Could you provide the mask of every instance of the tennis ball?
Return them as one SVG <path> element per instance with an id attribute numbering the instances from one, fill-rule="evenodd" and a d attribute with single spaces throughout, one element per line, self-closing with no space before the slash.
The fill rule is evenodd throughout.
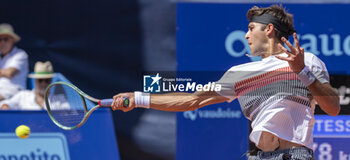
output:
<path id="1" fill-rule="evenodd" d="M 17 136 L 20 138 L 24 139 L 28 137 L 30 133 L 30 128 L 28 126 L 24 125 L 21 125 L 17 127 L 15 131 Z"/>

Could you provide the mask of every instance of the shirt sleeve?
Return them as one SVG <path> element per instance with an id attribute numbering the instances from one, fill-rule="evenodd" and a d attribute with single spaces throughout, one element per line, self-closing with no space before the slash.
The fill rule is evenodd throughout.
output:
<path id="1" fill-rule="evenodd" d="M 313 56 L 312 59 L 312 64 L 310 69 L 311 71 L 315 76 L 321 83 L 329 83 L 329 74 L 326 67 L 324 62 L 317 57 L 315 56 Z"/>
<path id="2" fill-rule="evenodd" d="M 1 102 L 1 106 L 3 104 L 7 104 L 9 106 L 10 110 L 20 110 L 19 105 L 20 100 L 21 98 L 20 99 L 21 95 L 20 92 L 14 95 L 14 96 L 9 99 L 7 99 Z"/>
<path id="3" fill-rule="evenodd" d="M 8 62 L 8 66 L 9 68 L 11 67 L 15 68 L 20 71 L 21 70 L 25 67 L 28 62 L 28 56 L 25 51 L 20 51 L 16 53 L 15 54 Z"/>
<path id="4" fill-rule="evenodd" d="M 230 69 L 221 77 L 222 78 L 215 83 L 222 86 L 220 91 L 216 91 L 219 95 L 223 96 L 229 99 L 227 102 L 232 102 L 236 97 L 235 98 L 234 83 L 234 74 L 235 72 Z"/>

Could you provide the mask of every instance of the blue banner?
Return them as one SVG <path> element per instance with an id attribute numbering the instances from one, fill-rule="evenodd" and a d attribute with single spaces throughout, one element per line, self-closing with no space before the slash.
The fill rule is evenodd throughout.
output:
<path id="1" fill-rule="evenodd" d="M 77 159 L 98 160 L 119 160 L 119 156 L 111 114 L 109 109 L 99 109 L 94 112 L 83 126 L 77 129 L 70 131 L 63 130 L 54 124 L 49 117 L 46 111 L 0 111 L 0 160 L 6 160 L 15 157 L 18 159 L 33 159 L 32 155 L 37 158 L 33 158 L 38 160 L 40 156 L 42 160 L 49 157 L 54 160 L 73 160 Z M 26 139 L 21 139 L 16 136 L 15 131 L 16 127 L 23 124 L 29 126 L 31 131 L 30 136 Z"/>
<path id="2" fill-rule="evenodd" d="M 349 137 L 350 135 L 350 116 L 346 115 L 340 115 L 335 117 L 323 115 L 317 115 L 316 117 L 314 129 L 314 137 Z"/>
<path id="3" fill-rule="evenodd" d="M 3 160 L 14 159 L 18 160 L 31 159 L 64 160 L 70 160 L 69 151 L 66 138 L 64 134 L 58 132 L 56 133 L 47 133 L 34 133 L 30 134 L 30 138 L 22 139 L 18 138 L 15 134 L 11 133 L 0 133 L 0 144 L 2 144 L 0 147 L 0 159 Z"/>
<path id="4" fill-rule="evenodd" d="M 314 138 L 314 145 L 313 147 L 314 151 L 315 159 L 320 160 L 349 160 L 350 158 L 350 149 L 349 151 L 350 136 L 346 137 L 338 137 L 326 138 L 322 137 Z"/>
<path id="5" fill-rule="evenodd" d="M 313 149 L 315 152 L 315 158 L 321 160 L 329 160 L 333 159 L 346 160 L 350 159 L 350 150 L 349 146 L 350 140 L 350 116 L 344 115 L 334 117 L 323 115 L 317 115 L 315 117 L 314 136 L 314 140 Z"/>

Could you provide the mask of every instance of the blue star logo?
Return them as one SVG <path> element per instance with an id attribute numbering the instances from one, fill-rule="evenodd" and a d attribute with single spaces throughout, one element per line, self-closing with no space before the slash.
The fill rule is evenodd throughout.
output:
<path id="1" fill-rule="evenodd" d="M 144 88 L 143 91 L 146 92 L 157 93 L 161 92 L 161 78 L 163 78 L 159 76 L 159 73 L 155 74 L 157 75 L 144 75 L 143 80 L 143 85 L 144 83 L 143 88 Z"/>

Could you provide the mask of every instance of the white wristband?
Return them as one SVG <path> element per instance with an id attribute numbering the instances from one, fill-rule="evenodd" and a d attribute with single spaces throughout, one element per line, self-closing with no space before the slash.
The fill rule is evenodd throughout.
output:
<path id="1" fill-rule="evenodd" d="M 135 91 L 134 93 L 135 101 L 135 107 L 140 108 L 145 108 L 149 109 L 150 107 L 150 93 L 144 93 L 139 91 Z"/>
<path id="2" fill-rule="evenodd" d="M 303 83 L 307 86 L 308 86 L 313 83 L 316 79 L 316 78 L 312 72 L 311 72 L 307 66 L 306 65 L 298 75 L 299 78 L 302 82 Z"/>

